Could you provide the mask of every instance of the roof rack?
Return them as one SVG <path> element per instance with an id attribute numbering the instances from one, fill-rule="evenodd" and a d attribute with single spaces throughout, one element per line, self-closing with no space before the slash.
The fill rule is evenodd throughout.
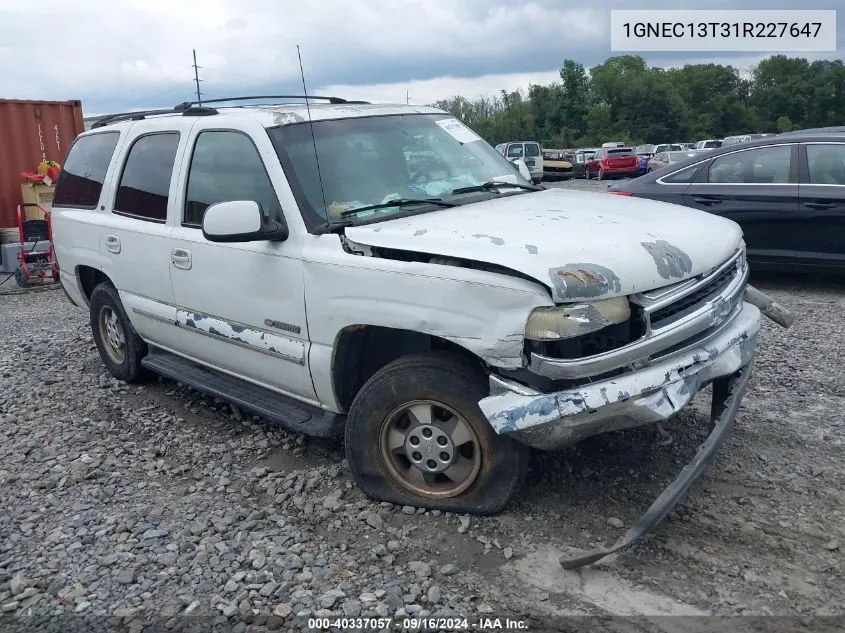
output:
<path id="1" fill-rule="evenodd" d="M 190 104 L 186 107 L 177 107 L 166 109 L 160 109 L 117 113 L 106 115 L 96 120 L 91 127 L 93 129 L 102 127 L 119 121 L 132 120 L 142 120 L 149 116 L 167 114 L 180 114 L 184 116 L 203 116 L 214 115 L 218 113 L 216 109 L 203 107 L 192 107 Z"/>
<path id="2" fill-rule="evenodd" d="M 259 96 L 244 96 L 225 98 L 205 99 L 201 101 L 187 101 L 177 105 L 175 109 L 179 110 L 189 108 L 193 106 L 201 106 L 208 103 L 224 103 L 236 101 L 244 101 L 264 99 L 303 99 L 327 101 L 332 104 L 367 104 L 370 102 L 362 101 L 350 101 L 339 97 L 327 96 L 305 95 L 261 95 Z"/>

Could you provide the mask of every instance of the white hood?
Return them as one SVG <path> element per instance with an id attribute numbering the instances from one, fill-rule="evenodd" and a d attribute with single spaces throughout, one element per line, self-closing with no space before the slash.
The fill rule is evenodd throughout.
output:
<path id="1" fill-rule="evenodd" d="M 477 203 L 346 229 L 346 235 L 352 241 L 368 245 L 465 259 L 499 265 L 523 273 L 550 287 L 555 301 L 572 301 L 587 298 L 606 298 L 656 289 L 704 272 L 722 263 L 741 246 L 742 234 L 738 225 L 732 221 L 681 206 L 633 197 L 555 189 L 498 198 Z"/>

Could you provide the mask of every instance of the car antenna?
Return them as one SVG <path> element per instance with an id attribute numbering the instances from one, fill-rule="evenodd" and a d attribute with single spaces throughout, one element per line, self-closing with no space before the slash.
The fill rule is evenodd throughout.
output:
<path id="1" fill-rule="evenodd" d="M 325 211 L 326 229 L 330 225 L 327 205 L 320 167 L 318 153 L 311 114 L 303 68 L 300 50 L 300 46 L 297 44 L 297 52 L 300 69 L 304 95 L 313 147 L 315 158 L 322 199 Z"/>

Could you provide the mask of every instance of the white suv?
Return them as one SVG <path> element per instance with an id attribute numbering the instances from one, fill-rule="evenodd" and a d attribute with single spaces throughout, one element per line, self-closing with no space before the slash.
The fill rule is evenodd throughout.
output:
<path id="1" fill-rule="evenodd" d="M 101 359 L 116 378 L 135 383 L 158 374 L 184 382 L 303 433 L 324 437 L 343 428 L 349 464 L 357 484 L 373 499 L 463 513 L 494 513 L 504 508 L 519 487 L 531 446 L 553 450 L 595 434 L 665 420 L 683 408 L 703 386 L 714 382 L 714 430 L 707 445 L 629 534 L 628 542 L 661 520 L 707 462 L 732 422 L 751 372 L 761 312 L 742 299 L 748 275 L 741 232 L 736 223 L 710 214 L 638 198 L 536 187 L 469 128 L 441 110 L 426 107 L 363 104 L 331 99 L 332 103 L 211 108 L 184 104 L 172 110 L 110 116 L 76 139 L 64 163 L 53 201 L 54 238 L 63 286 L 74 305 L 87 307 Z M 607 551 L 571 562 L 582 565 Z"/>

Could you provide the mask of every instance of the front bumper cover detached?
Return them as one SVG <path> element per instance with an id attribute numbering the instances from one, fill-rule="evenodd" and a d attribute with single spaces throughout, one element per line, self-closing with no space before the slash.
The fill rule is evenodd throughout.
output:
<path id="1" fill-rule="evenodd" d="M 560 557 L 560 564 L 566 569 L 576 569 L 593 563 L 628 547 L 659 524 L 680 500 L 690 486 L 705 470 L 731 430 L 753 369 L 753 360 L 732 376 L 715 380 L 712 385 L 711 420 L 714 426 L 706 441 L 701 445 L 694 459 L 685 466 L 676 478 L 660 495 L 645 512 L 614 545 L 608 548 L 600 548 L 570 557 Z"/>
<path id="2" fill-rule="evenodd" d="M 492 395 L 480 401 L 479 406 L 496 431 L 541 449 L 559 448 L 596 434 L 666 420 L 683 409 L 704 386 L 712 385 L 711 419 L 713 430 L 694 458 L 617 543 L 612 546 L 561 559 L 564 568 L 575 569 L 595 562 L 630 545 L 653 528 L 665 518 L 697 477 L 701 475 L 731 430 L 753 369 L 761 318 L 759 309 L 750 303 L 741 303 L 736 314 L 716 333 L 683 350 L 657 360 L 650 365 L 628 374 L 554 393 L 541 393 L 517 386 L 501 379 L 491 380 Z"/>

